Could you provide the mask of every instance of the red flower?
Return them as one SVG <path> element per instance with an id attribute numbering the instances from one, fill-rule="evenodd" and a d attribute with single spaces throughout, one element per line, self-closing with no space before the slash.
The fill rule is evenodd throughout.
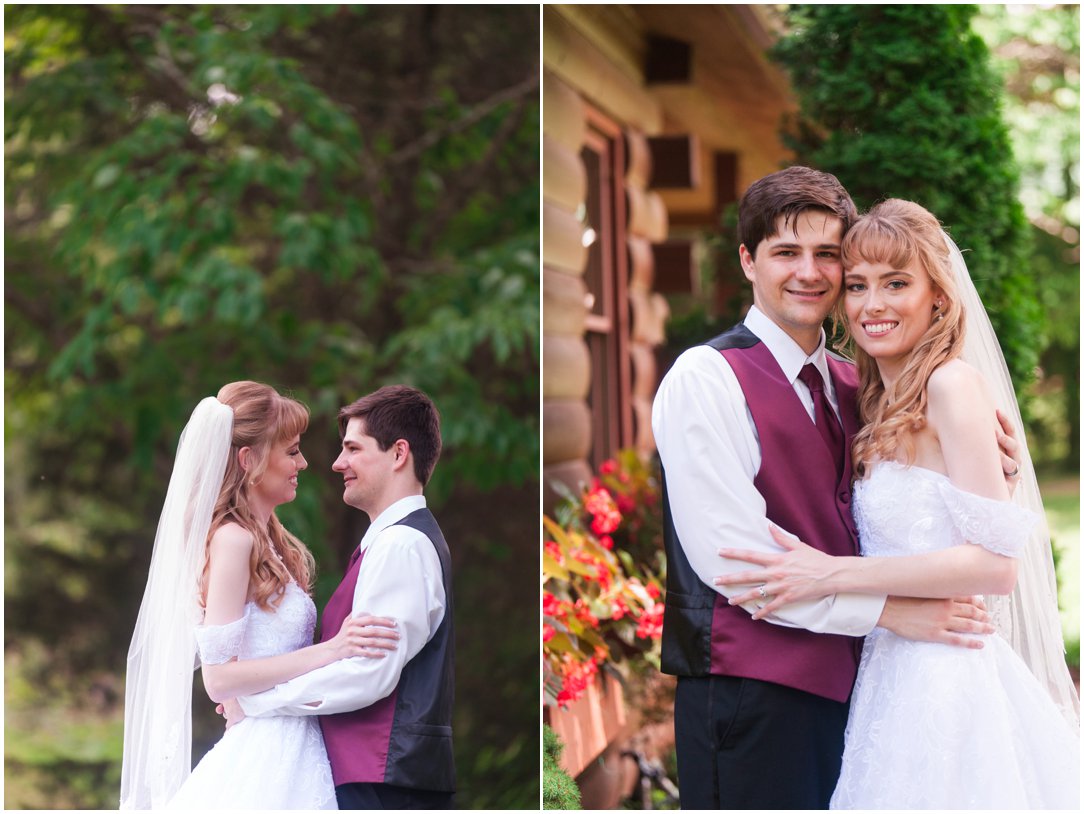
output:
<path id="1" fill-rule="evenodd" d="M 608 550 L 612 550 L 614 545 L 613 539 L 608 535 L 603 535 L 599 537 L 599 542 L 604 548 Z"/>
<path id="2" fill-rule="evenodd" d="M 562 671 L 562 687 L 557 696 L 557 703 L 563 707 L 580 697 L 589 686 L 593 685 L 598 669 L 595 658 L 590 658 L 580 664 L 568 658 L 564 663 Z"/>
<path id="3" fill-rule="evenodd" d="M 622 494 L 617 496 L 616 501 L 617 509 L 623 514 L 630 514 L 636 509 L 636 503 L 634 499 L 627 495 Z"/>
<path id="4" fill-rule="evenodd" d="M 598 535 L 603 535 L 610 534 L 618 528 L 622 519 L 622 515 L 613 509 L 609 509 L 595 514 L 591 524 L 592 531 Z"/>
<path id="5" fill-rule="evenodd" d="M 640 638 L 651 639 L 656 639 L 661 636 L 662 628 L 662 621 L 664 606 L 660 603 L 647 610 L 641 615 L 636 632 L 636 636 Z"/>
<path id="6" fill-rule="evenodd" d="M 617 471 L 618 465 L 614 459 L 608 459 L 601 464 L 599 468 L 599 473 L 605 475 L 611 474 Z"/>
<path id="7" fill-rule="evenodd" d="M 578 619 L 594 628 L 598 628 L 599 624 L 599 620 L 590 610 L 586 603 L 581 599 L 577 599 L 574 608 L 575 615 Z"/>
<path id="8" fill-rule="evenodd" d="M 596 576 L 602 590 L 607 591 L 612 587 L 612 578 L 609 569 L 600 561 L 596 566 Z"/>
<path id="9" fill-rule="evenodd" d="M 658 599 L 661 595 L 661 592 L 658 586 L 654 582 L 649 582 L 646 587 L 647 594 L 654 599 Z"/>
<path id="10" fill-rule="evenodd" d="M 564 564 L 564 558 L 560 546 L 554 541 L 546 541 L 544 546 L 545 551 L 551 555 L 559 564 Z"/>
<path id="11" fill-rule="evenodd" d="M 609 491 L 605 488 L 597 485 L 587 492 L 584 501 L 584 506 L 588 513 L 594 515 L 612 510 L 613 504 L 613 500 Z"/>
<path id="12" fill-rule="evenodd" d="M 556 630 L 551 626 L 547 624 L 543 624 L 543 643 L 550 641 L 556 634 Z"/>
<path id="13" fill-rule="evenodd" d="M 615 620 L 618 620 L 622 618 L 629 612 L 629 608 L 623 597 L 618 596 L 614 599 L 613 606 L 614 609 L 611 618 Z"/>

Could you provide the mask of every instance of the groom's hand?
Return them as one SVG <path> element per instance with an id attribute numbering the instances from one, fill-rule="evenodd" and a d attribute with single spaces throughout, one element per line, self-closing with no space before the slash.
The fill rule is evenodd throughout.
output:
<path id="1" fill-rule="evenodd" d="M 216 706 L 216 713 L 224 716 L 227 730 L 238 723 L 246 717 L 245 713 L 236 699 L 229 699 L 221 703 Z"/>
<path id="2" fill-rule="evenodd" d="M 981 596 L 950 599 L 927 599 L 889 596 L 877 625 L 907 639 L 943 643 L 970 649 L 981 649 L 984 645 L 982 639 L 975 638 L 973 634 L 989 634 L 995 632 Z"/>
<path id="3" fill-rule="evenodd" d="M 1021 462 L 1020 445 L 1015 434 L 1015 428 L 1006 415 L 999 408 L 996 413 L 999 426 L 996 431 L 996 435 L 1002 462 L 1004 476 L 1011 496 L 1014 492 L 1019 480 Z"/>

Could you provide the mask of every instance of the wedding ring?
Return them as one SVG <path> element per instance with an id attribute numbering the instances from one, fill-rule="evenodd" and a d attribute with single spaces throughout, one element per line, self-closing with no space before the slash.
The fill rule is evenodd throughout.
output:
<path id="1" fill-rule="evenodd" d="M 757 590 L 762 600 L 763 599 L 767 599 L 767 594 L 765 589 L 765 585 L 762 585 L 757 588 Z"/>
<path id="2" fill-rule="evenodd" d="M 1011 472 L 1006 474 L 1009 479 L 1017 477 L 1020 471 L 1018 464 L 1015 469 Z"/>

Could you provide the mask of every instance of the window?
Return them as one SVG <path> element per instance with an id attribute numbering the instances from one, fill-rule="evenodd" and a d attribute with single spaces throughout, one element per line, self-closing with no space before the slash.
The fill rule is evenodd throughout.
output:
<path id="1" fill-rule="evenodd" d="M 627 214 L 624 183 L 625 169 L 625 145 L 621 130 L 614 122 L 589 107 L 587 112 L 588 130 L 581 156 L 586 168 L 587 190 L 584 210 L 581 214 L 585 228 L 585 241 L 589 241 L 585 280 L 589 297 L 586 335 L 591 361 L 591 383 L 588 402 L 592 418 L 592 444 L 589 463 L 596 469 L 603 460 L 634 441 L 630 392 L 631 366 L 629 352 L 630 308 L 628 300 Z"/>

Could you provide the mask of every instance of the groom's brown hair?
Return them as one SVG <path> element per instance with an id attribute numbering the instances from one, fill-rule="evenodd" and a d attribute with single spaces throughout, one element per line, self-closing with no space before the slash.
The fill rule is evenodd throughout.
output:
<path id="1" fill-rule="evenodd" d="M 389 385 L 361 398 L 340 410 L 338 420 L 341 437 L 345 436 L 347 426 L 352 417 L 364 420 L 365 433 L 375 439 L 382 450 L 386 451 L 398 439 L 406 439 L 413 455 L 414 474 L 423 487 L 427 484 L 441 451 L 440 415 L 434 404 L 423 391 L 404 385 Z"/>
<path id="2" fill-rule="evenodd" d="M 820 210 L 841 219 L 844 235 L 857 218 L 857 210 L 849 194 L 834 175 L 802 166 L 793 166 L 758 180 L 748 188 L 739 205 L 738 238 L 754 259 L 759 242 L 777 234 L 781 216 L 783 229 L 790 223 L 796 230 L 798 216 L 808 210 Z"/>

